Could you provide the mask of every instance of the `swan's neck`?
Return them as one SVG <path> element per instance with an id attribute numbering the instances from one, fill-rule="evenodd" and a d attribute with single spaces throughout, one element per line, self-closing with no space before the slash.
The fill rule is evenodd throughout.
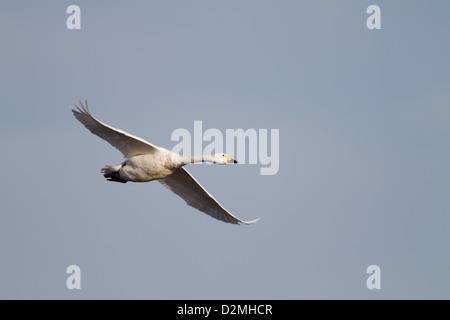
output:
<path id="1" fill-rule="evenodd" d="M 183 165 L 184 165 L 197 162 L 210 162 L 214 163 L 215 161 L 213 157 L 209 155 L 194 155 L 192 156 L 183 156 L 181 157 Z"/>

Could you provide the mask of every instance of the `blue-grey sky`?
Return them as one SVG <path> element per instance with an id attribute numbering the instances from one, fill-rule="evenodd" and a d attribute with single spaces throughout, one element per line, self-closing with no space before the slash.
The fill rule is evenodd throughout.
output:
<path id="1" fill-rule="evenodd" d="M 0 235 L 0 298 L 27 298 L 250 299 L 380 299 L 450 299 L 450 60 L 449 1 L 281 1 L 0 1 L 0 140 L 2 153 Z M 156 182 L 141 184 L 108 183 L 98 171 L 106 164 L 121 163 L 122 154 L 89 132 L 72 116 L 69 107 L 81 99 L 87 99 L 92 113 L 103 122 L 170 149 L 177 143 L 170 140 L 172 132 L 179 127 L 193 131 L 194 120 L 202 120 L 204 129 L 280 129 L 280 166 L 277 175 L 261 176 L 260 165 L 192 165 L 187 168 L 229 211 L 246 220 L 262 217 L 257 224 L 239 227 L 219 222 L 192 208 Z M 381 30 L 366 29 L 366 8 L 375 3 L 381 8 Z M 66 289 L 66 267 L 75 264 L 81 267 L 81 290 Z M 381 290 L 366 289 L 366 267 L 376 264 L 381 268 Z M 81 30 L 68 30 L 66 8 L 73 3 L 81 7 Z"/>

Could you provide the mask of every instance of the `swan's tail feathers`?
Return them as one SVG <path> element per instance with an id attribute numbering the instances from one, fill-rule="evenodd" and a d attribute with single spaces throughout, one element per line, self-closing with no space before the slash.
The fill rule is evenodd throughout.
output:
<path id="1" fill-rule="evenodd" d="M 105 167 L 101 169 L 101 172 L 108 181 L 126 183 L 127 181 L 121 178 L 119 172 L 120 168 L 121 170 L 122 165 L 118 165 L 116 166 L 105 166 Z"/>

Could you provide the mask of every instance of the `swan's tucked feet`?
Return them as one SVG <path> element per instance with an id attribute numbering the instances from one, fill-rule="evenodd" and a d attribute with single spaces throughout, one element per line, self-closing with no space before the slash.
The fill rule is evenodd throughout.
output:
<path id="1" fill-rule="evenodd" d="M 121 178 L 119 172 L 119 170 L 123 167 L 124 163 L 123 164 L 115 166 L 105 166 L 101 171 L 106 179 L 109 181 L 117 182 L 126 183 L 127 181 Z"/>
<path id="2" fill-rule="evenodd" d="M 109 181 L 117 182 L 126 183 L 127 181 L 120 178 L 118 172 L 114 173 L 116 174 L 104 174 L 104 177 Z"/>

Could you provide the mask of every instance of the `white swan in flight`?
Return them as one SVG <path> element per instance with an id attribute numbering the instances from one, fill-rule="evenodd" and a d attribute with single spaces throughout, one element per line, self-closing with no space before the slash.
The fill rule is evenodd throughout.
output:
<path id="1" fill-rule="evenodd" d="M 80 107 L 76 106 L 72 111 L 75 117 L 92 133 L 107 141 L 124 155 L 125 161 L 117 166 L 105 166 L 101 171 L 107 180 L 124 183 L 129 182 L 145 182 L 157 180 L 167 188 L 185 200 L 187 204 L 217 219 L 227 223 L 237 224 L 242 223 L 249 224 L 257 222 L 259 218 L 249 221 L 243 221 L 232 214 L 219 204 L 217 200 L 202 187 L 197 181 L 183 166 L 190 163 L 199 162 L 210 162 L 218 164 L 238 163 L 227 155 L 222 153 L 212 155 L 182 156 L 164 148 L 156 146 L 140 138 L 102 123 L 91 115 L 86 100 L 84 107 L 80 100 Z"/>

